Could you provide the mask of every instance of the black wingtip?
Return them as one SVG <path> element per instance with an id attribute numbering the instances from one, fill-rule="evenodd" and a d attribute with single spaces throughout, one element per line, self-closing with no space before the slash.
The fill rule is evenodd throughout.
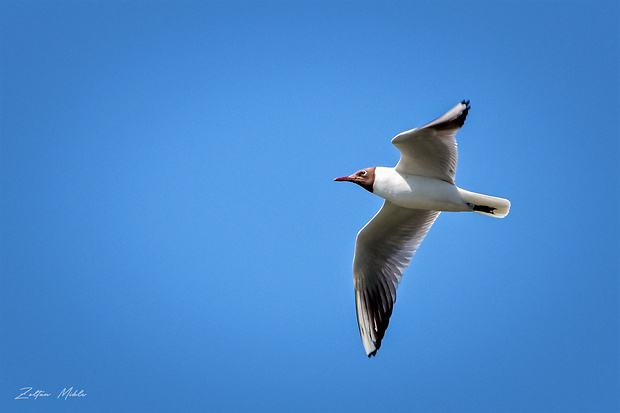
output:
<path id="1" fill-rule="evenodd" d="M 439 130 L 444 129 L 448 129 L 459 128 L 463 126 L 465 122 L 467 116 L 470 109 L 469 100 L 464 100 L 460 103 L 467 106 L 454 118 L 448 121 L 439 124 L 433 127 Z"/>
<path id="2" fill-rule="evenodd" d="M 466 118 L 470 109 L 470 101 L 468 100 L 464 100 L 460 103 L 466 105 L 461 114 L 456 120 L 457 124 L 462 127 L 464 125 L 465 121 Z"/>
<path id="3" fill-rule="evenodd" d="M 368 354 L 368 358 L 370 358 L 374 356 L 376 356 L 377 350 L 376 348 L 375 350 Z"/>
<path id="4" fill-rule="evenodd" d="M 463 113 L 467 114 L 470 108 L 471 108 L 469 100 L 464 100 L 460 103 L 465 105 L 467 105 L 466 106 L 463 111 Z"/>

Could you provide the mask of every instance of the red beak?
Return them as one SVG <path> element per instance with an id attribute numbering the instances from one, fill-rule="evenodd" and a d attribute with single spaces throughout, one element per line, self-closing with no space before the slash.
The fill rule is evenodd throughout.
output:
<path id="1" fill-rule="evenodd" d="M 334 181 L 352 181 L 352 178 L 348 176 L 344 176 L 336 178 L 335 177 Z"/>

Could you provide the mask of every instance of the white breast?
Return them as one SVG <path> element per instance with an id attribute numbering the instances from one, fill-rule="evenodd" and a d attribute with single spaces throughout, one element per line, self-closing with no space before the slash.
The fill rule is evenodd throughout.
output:
<path id="1" fill-rule="evenodd" d="M 470 211 L 471 207 L 460 197 L 458 189 L 455 185 L 439 179 L 425 177 L 417 175 L 410 175 L 399 173 L 393 168 L 381 167 L 377 167 L 375 171 L 375 181 L 373 187 L 373 193 L 400 206 L 408 208 L 455 212 L 462 211 Z"/>

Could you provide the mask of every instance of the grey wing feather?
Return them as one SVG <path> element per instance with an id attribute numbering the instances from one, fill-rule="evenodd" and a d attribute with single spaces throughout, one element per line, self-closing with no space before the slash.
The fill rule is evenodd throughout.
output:
<path id="1" fill-rule="evenodd" d="M 392 143 L 397 147 L 401 154 L 401 158 L 395 169 L 400 172 L 409 174 L 425 176 L 440 179 L 453 183 L 458 159 L 457 143 L 455 138 L 457 130 L 463 126 L 470 107 L 468 101 L 463 101 L 438 119 L 424 126 L 401 133 L 392 139 Z"/>
<path id="2" fill-rule="evenodd" d="M 386 200 L 381 209 L 358 234 L 356 244 L 353 268 L 357 315 L 359 328 L 364 347 L 369 357 L 376 354 L 389 323 L 396 297 L 396 291 L 404 271 L 409 265 L 414 254 L 438 215 L 437 211 L 409 209 L 398 206 Z"/>

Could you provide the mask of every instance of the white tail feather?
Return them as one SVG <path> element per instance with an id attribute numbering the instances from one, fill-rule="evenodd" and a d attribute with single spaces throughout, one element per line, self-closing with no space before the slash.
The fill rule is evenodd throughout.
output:
<path id="1" fill-rule="evenodd" d="M 510 207 L 510 200 L 472 192 L 459 188 L 459 192 L 463 200 L 471 205 L 474 211 L 484 215 L 500 218 L 504 217 L 509 213 Z"/>

